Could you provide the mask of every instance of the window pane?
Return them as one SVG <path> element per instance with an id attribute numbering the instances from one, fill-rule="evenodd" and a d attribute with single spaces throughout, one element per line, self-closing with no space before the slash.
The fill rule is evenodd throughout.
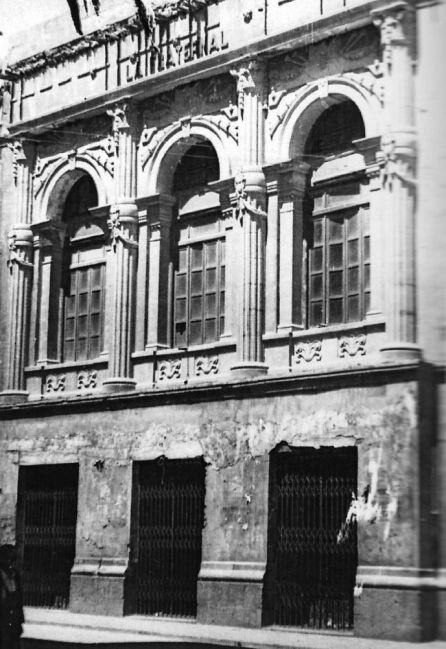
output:
<path id="1" fill-rule="evenodd" d="M 201 244 L 198 246 L 193 246 L 191 249 L 191 268 L 194 269 L 201 269 L 202 267 L 202 246 Z"/>
<path id="2" fill-rule="evenodd" d="M 317 220 L 315 221 L 314 222 L 313 237 L 315 246 L 321 244 L 323 240 L 323 235 L 322 222 L 321 220 Z"/>
<path id="3" fill-rule="evenodd" d="M 74 318 L 67 318 L 65 324 L 65 339 L 73 339 L 74 337 L 75 327 L 75 323 Z"/>
<path id="4" fill-rule="evenodd" d="M 86 337 L 88 332 L 87 325 L 87 317 L 88 316 L 84 315 L 78 318 L 78 336 L 81 337 Z"/>
<path id="5" fill-rule="evenodd" d="M 98 314 L 93 314 L 92 316 L 91 314 L 90 325 L 90 336 L 98 336 L 100 333 L 100 315 Z"/>
<path id="6" fill-rule="evenodd" d="M 321 271 L 323 267 L 323 249 L 319 247 L 320 248 L 313 249 L 311 252 L 311 263 L 312 271 Z"/>
<path id="7" fill-rule="evenodd" d="M 202 336 L 201 331 L 202 325 L 201 321 L 197 322 L 191 322 L 190 325 L 190 339 L 189 344 L 193 345 L 194 344 L 198 344 L 202 343 Z"/>
<path id="8" fill-rule="evenodd" d="M 368 208 L 364 208 L 361 214 L 363 226 L 363 230 L 364 234 L 368 235 L 370 232 L 370 213 Z"/>
<path id="9" fill-rule="evenodd" d="M 83 293 L 79 295 L 78 306 L 78 311 L 79 315 L 83 315 L 87 314 L 88 308 L 88 295 L 87 293 Z"/>
<path id="10" fill-rule="evenodd" d="M 348 320 L 351 321 L 355 321 L 360 319 L 359 312 L 359 296 L 349 296 L 348 301 Z"/>
<path id="11" fill-rule="evenodd" d="M 206 265 L 207 267 L 216 265 L 217 244 L 218 243 L 214 242 L 206 245 Z"/>
<path id="12" fill-rule="evenodd" d="M 359 243 L 357 239 L 356 240 L 348 241 L 348 261 L 349 265 L 353 265 L 358 263 L 359 259 Z"/>
<path id="13" fill-rule="evenodd" d="M 191 310 L 190 317 L 193 319 L 201 318 L 202 316 L 202 298 L 203 297 L 200 296 L 196 297 L 192 297 L 191 300 Z"/>
<path id="14" fill-rule="evenodd" d="M 370 294 L 368 291 L 364 296 L 364 315 L 367 313 L 370 307 Z"/>
<path id="15" fill-rule="evenodd" d="M 94 266 L 91 270 L 91 286 L 92 290 L 95 289 L 101 288 L 102 266 Z"/>
<path id="16" fill-rule="evenodd" d="M 226 292 L 222 291 L 220 293 L 220 315 L 224 314 L 225 310 L 225 293 Z"/>
<path id="17" fill-rule="evenodd" d="M 77 276 L 76 272 L 72 272 L 70 278 L 70 293 L 71 295 L 75 295 L 76 292 Z"/>
<path id="18" fill-rule="evenodd" d="M 186 322 L 177 322 L 175 325 L 175 334 L 174 339 L 175 337 L 174 344 L 178 347 L 186 347 Z"/>
<path id="19" fill-rule="evenodd" d="M 186 295 L 186 274 L 176 275 L 176 295 L 179 297 L 185 297 Z"/>
<path id="20" fill-rule="evenodd" d="M 191 278 L 191 293 L 193 294 L 202 293 L 202 272 L 200 271 L 198 272 L 193 272 Z"/>
<path id="21" fill-rule="evenodd" d="M 311 302 L 310 307 L 310 326 L 315 326 L 319 324 L 323 324 L 323 310 L 322 301 L 317 302 Z"/>
<path id="22" fill-rule="evenodd" d="M 365 237 L 364 240 L 364 261 L 369 261 L 370 257 L 370 239 L 369 237 Z"/>
<path id="23" fill-rule="evenodd" d="M 210 342 L 215 341 L 216 337 L 216 320 L 214 319 L 208 319 L 205 323 L 205 342 Z"/>
<path id="24" fill-rule="evenodd" d="M 216 295 L 217 294 L 213 293 L 211 294 L 207 294 L 205 297 L 205 317 L 214 316 L 216 315 Z"/>
<path id="25" fill-rule="evenodd" d="M 329 278 L 329 296 L 341 296 L 343 292 L 343 271 L 334 272 L 330 273 Z"/>
<path id="26" fill-rule="evenodd" d="M 178 321 L 184 321 L 186 318 L 186 298 L 176 299 L 176 312 L 175 319 Z"/>
<path id="27" fill-rule="evenodd" d="M 89 357 L 91 358 L 95 358 L 99 356 L 101 350 L 100 349 L 100 340 L 99 336 L 95 337 L 90 338 L 90 352 Z"/>
<path id="28" fill-rule="evenodd" d="M 311 288 L 310 286 L 311 294 L 311 299 L 318 299 L 322 298 L 323 294 L 323 285 L 322 276 L 321 274 L 315 275 L 311 277 Z"/>
<path id="29" fill-rule="evenodd" d="M 225 253 L 226 249 L 225 242 L 226 241 L 222 240 L 220 242 L 220 260 L 221 264 L 224 264 L 225 262 Z"/>
<path id="30" fill-rule="evenodd" d="M 87 339 L 85 338 L 81 338 L 78 340 L 77 347 L 77 359 L 86 359 L 87 357 Z"/>
<path id="31" fill-rule="evenodd" d="M 216 285 L 216 269 L 208 269 L 206 272 L 206 291 L 212 291 L 216 290 L 217 286 Z"/>
<path id="32" fill-rule="evenodd" d="M 364 269 L 364 288 L 365 290 L 370 289 L 370 265 L 366 265 Z"/>
<path id="33" fill-rule="evenodd" d="M 329 316 L 328 323 L 338 323 L 342 322 L 343 318 L 343 303 L 342 299 L 329 299 Z"/>
<path id="34" fill-rule="evenodd" d="M 342 268 L 343 264 L 343 244 L 336 244 L 334 245 L 330 245 L 329 250 L 329 265 L 330 269 L 338 269 Z"/>
<path id="35" fill-rule="evenodd" d="M 343 241 L 343 221 L 337 221 L 333 219 L 329 219 L 329 239 L 331 242 L 336 241 Z"/>
<path id="36" fill-rule="evenodd" d="M 68 361 L 70 361 L 74 360 L 74 341 L 66 341 L 64 347 L 64 359 Z"/>
<path id="37" fill-rule="evenodd" d="M 65 303 L 66 315 L 67 317 L 71 317 L 75 315 L 75 296 L 68 296 L 66 299 Z"/>
<path id="38" fill-rule="evenodd" d="M 180 248 L 179 251 L 178 269 L 180 272 L 186 270 L 187 262 L 187 249 L 185 248 Z"/>
<path id="39" fill-rule="evenodd" d="M 99 311 L 101 306 L 101 292 L 99 291 L 94 291 L 91 296 L 91 310 L 94 311 Z"/>
<path id="40" fill-rule="evenodd" d="M 347 219 L 348 237 L 349 238 L 357 238 L 359 234 L 359 214 L 357 213 Z"/>
<path id="41" fill-rule="evenodd" d="M 225 266 L 222 266 L 220 269 L 220 283 L 221 287 L 224 287 L 225 283 Z"/>
<path id="42" fill-rule="evenodd" d="M 348 271 L 348 292 L 350 293 L 354 293 L 359 292 L 359 268 L 355 267 L 357 268 L 350 268 Z"/>
<path id="43" fill-rule="evenodd" d="M 88 269 L 83 269 L 79 271 L 79 277 L 78 288 L 79 292 L 84 291 L 88 289 Z"/>

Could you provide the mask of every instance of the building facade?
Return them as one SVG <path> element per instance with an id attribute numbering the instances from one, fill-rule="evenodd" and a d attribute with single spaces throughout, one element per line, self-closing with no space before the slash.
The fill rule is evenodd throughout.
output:
<path id="1" fill-rule="evenodd" d="M 443 3 L 411 0 L 221 1 L 194 0 L 155 5 L 153 26 L 145 29 L 131 2 L 83 5 L 83 36 L 73 36 L 66 16 L 57 16 L 16 39 L 3 85 L 1 134 L 1 406 L 0 541 L 18 543 L 28 620 L 56 623 L 55 608 L 68 610 L 72 624 L 84 614 L 124 617 L 128 629 L 143 615 L 171 625 L 172 618 L 196 620 L 196 624 L 259 629 L 280 637 L 283 628 L 392 639 L 421 640 L 446 637 L 446 494 L 443 367 L 445 360 L 443 177 L 443 93 L 438 71 L 446 13 Z"/>

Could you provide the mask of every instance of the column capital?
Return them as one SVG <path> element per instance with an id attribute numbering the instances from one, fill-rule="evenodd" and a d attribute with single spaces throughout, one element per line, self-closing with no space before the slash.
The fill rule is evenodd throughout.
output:
<path id="1" fill-rule="evenodd" d="M 137 247 L 137 238 L 136 233 L 138 221 L 138 216 L 136 204 L 132 201 L 123 201 L 110 206 L 109 217 L 107 221 L 107 225 L 110 237 L 110 242 L 112 249 L 116 251 L 116 247 L 119 240 L 126 245 Z"/>
<path id="2" fill-rule="evenodd" d="M 236 79 L 237 86 L 237 90 L 239 93 L 248 91 L 257 88 L 265 81 L 266 71 L 266 62 L 257 58 L 252 58 L 242 62 L 236 67 L 230 70 L 230 74 Z"/>
<path id="3" fill-rule="evenodd" d="M 374 24 L 381 30 L 381 41 L 383 48 L 397 44 L 408 44 L 411 38 L 410 22 L 409 17 L 413 12 L 413 6 L 404 0 L 395 0 L 397 1 L 372 9 L 371 14 Z"/>
<path id="4" fill-rule="evenodd" d="M 31 228 L 26 224 L 15 224 L 8 234 L 8 254 L 7 265 L 11 273 L 11 275 L 15 265 L 24 268 L 32 268 L 33 265 L 31 261 L 33 246 L 33 234 Z"/>
<path id="5" fill-rule="evenodd" d="M 116 104 L 105 112 L 112 120 L 112 133 L 116 144 L 118 144 L 119 135 L 128 131 L 136 124 L 134 124 L 136 117 L 136 109 L 134 104 L 129 100 L 127 100 Z"/>

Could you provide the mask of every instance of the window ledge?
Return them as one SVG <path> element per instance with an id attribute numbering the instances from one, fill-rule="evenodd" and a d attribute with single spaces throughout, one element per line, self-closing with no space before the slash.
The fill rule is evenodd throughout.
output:
<path id="1" fill-rule="evenodd" d="M 108 354 L 105 354 L 96 359 L 73 361 L 68 362 L 45 364 L 25 367 L 25 374 L 36 374 L 44 372 L 74 369 L 88 367 L 105 367 L 108 363 Z"/>
<path id="2" fill-rule="evenodd" d="M 164 357 L 184 355 L 184 356 L 191 355 L 202 352 L 220 351 L 226 349 L 233 349 L 236 345 L 236 341 L 232 338 L 228 338 L 228 339 L 216 341 L 216 342 L 192 346 L 185 348 L 164 348 L 155 350 L 157 358 Z M 146 358 L 149 359 L 153 357 L 154 353 L 152 350 L 145 350 L 132 353 L 132 359 L 142 359 Z"/>
<path id="3" fill-rule="evenodd" d="M 385 318 L 381 319 L 376 319 L 345 323 L 340 324 L 308 328 L 290 332 L 286 331 L 274 332 L 264 334 L 262 338 L 264 342 L 279 340 L 283 340 L 289 338 L 289 333 L 292 333 L 292 338 L 297 340 L 312 337 L 322 337 L 360 330 L 370 330 L 376 328 L 384 329 L 385 323 Z"/>

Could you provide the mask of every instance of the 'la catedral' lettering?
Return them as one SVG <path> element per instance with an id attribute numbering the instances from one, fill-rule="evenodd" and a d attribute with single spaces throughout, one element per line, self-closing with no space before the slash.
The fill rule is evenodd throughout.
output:
<path id="1" fill-rule="evenodd" d="M 164 43 L 160 43 L 160 63 L 159 70 L 175 67 L 180 65 L 226 49 L 230 46 L 225 38 L 223 31 L 218 29 L 218 25 L 210 28 L 206 28 L 207 35 L 194 33 L 172 39 Z"/>

